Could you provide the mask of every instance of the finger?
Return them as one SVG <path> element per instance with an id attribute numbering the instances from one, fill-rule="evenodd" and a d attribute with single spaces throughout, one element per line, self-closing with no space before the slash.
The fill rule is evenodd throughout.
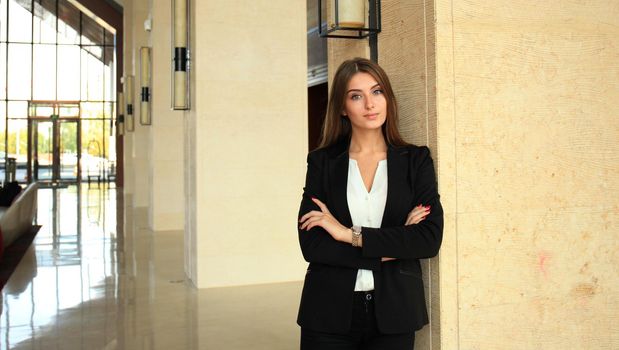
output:
<path id="1" fill-rule="evenodd" d="M 413 215 L 410 215 L 408 219 L 407 220 L 407 225 L 414 224 L 416 224 L 422 221 L 426 218 L 429 213 L 429 211 L 425 211 L 423 212 L 419 212 Z"/>
<path id="2" fill-rule="evenodd" d="M 312 199 L 319 207 L 323 213 L 330 213 L 327 207 L 323 202 L 316 198 L 312 197 Z"/>
<path id="3" fill-rule="evenodd" d="M 319 219 L 311 221 L 308 225 L 306 229 L 308 231 L 315 227 L 324 227 L 322 224 L 323 221 L 319 218 Z"/>
<path id="4" fill-rule="evenodd" d="M 300 229 L 304 229 L 308 230 L 311 229 L 313 223 L 317 222 L 321 220 L 321 217 L 317 216 L 312 216 L 314 217 L 311 217 L 300 226 Z"/>
<path id="5" fill-rule="evenodd" d="M 428 211 L 430 209 L 427 207 L 417 207 L 410 211 L 414 214 L 424 213 Z"/>
<path id="6" fill-rule="evenodd" d="M 424 210 L 413 214 L 412 217 L 416 218 L 417 219 L 427 216 L 429 213 L 429 211 L 428 210 Z"/>
<path id="7" fill-rule="evenodd" d="M 313 210 L 303 215 L 299 221 L 299 222 L 303 222 L 304 221 L 308 218 L 312 216 L 319 215 L 323 215 L 323 213 L 319 211 Z"/>
<path id="8" fill-rule="evenodd" d="M 316 212 L 319 214 L 308 217 L 299 227 L 301 229 L 306 229 L 307 227 L 311 222 L 321 220 L 324 215 L 324 214 L 320 212 Z"/>
<path id="9" fill-rule="evenodd" d="M 407 222 L 412 222 L 412 220 L 414 220 L 418 217 L 422 215 L 426 212 L 425 208 L 421 207 L 422 206 L 418 206 L 409 212 L 409 213 L 407 217 Z"/>
<path id="10" fill-rule="evenodd" d="M 429 207 L 420 207 L 422 208 L 417 208 L 412 210 L 412 214 L 415 215 L 422 215 L 427 213 L 431 210 L 430 209 Z"/>

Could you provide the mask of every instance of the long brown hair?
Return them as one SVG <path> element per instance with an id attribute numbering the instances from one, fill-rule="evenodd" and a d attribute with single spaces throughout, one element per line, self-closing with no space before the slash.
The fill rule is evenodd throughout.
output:
<path id="1" fill-rule="evenodd" d="M 351 138 L 352 134 L 352 128 L 349 119 L 341 114 L 344 108 L 346 93 L 349 82 L 354 75 L 359 72 L 364 72 L 369 74 L 377 81 L 384 93 L 387 103 L 387 113 L 385 122 L 381 127 L 386 143 L 396 146 L 404 146 L 409 144 L 403 140 L 397 128 L 398 122 L 398 111 L 396 99 L 387 75 L 383 69 L 376 63 L 364 58 L 353 58 L 342 63 L 336 71 L 332 84 L 325 120 L 323 124 L 319 148 L 327 147 L 337 142 L 343 137 Z"/>

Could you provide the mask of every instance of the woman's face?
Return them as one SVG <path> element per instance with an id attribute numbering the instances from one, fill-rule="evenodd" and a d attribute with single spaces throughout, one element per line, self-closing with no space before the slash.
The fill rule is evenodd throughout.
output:
<path id="1" fill-rule="evenodd" d="M 385 123 L 387 115 L 387 102 L 382 88 L 374 78 L 370 74 L 363 72 L 357 72 L 349 81 L 345 98 L 344 109 L 341 113 L 348 117 L 352 125 L 353 129 L 379 129 Z"/>

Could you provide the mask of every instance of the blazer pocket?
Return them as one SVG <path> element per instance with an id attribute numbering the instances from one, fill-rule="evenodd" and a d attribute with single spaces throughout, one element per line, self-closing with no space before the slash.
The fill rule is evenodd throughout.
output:
<path id="1" fill-rule="evenodd" d="M 407 270 L 405 270 L 401 268 L 399 271 L 401 274 L 414 277 L 421 279 L 422 279 L 422 273 L 417 271 Z"/>

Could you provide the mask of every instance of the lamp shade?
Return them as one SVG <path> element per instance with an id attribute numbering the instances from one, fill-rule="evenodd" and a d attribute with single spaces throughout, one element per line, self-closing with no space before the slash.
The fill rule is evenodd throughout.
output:
<path id="1" fill-rule="evenodd" d="M 380 0 L 318 0 L 318 18 L 319 22 L 318 29 L 321 37 L 358 39 L 365 38 L 373 34 L 378 34 L 381 30 L 381 21 Z"/>
<path id="2" fill-rule="evenodd" d="M 135 124 L 134 111 L 134 96 L 135 92 L 134 87 L 134 75 L 129 75 L 124 78 L 124 84 L 123 89 L 125 96 L 125 125 L 126 131 L 130 132 L 134 131 Z"/>
<path id="3" fill-rule="evenodd" d="M 140 124 L 145 125 L 150 125 L 151 123 L 151 84 L 151 51 L 150 47 L 140 47 L 140 74 L 141 92 L 140 115 Z"/>
<path id="4" fill-rule="evenodd" d="M 364 27 L 366 18 L 366 7 L 365 5 L 367 1 L 363 0 L 339 0 L 337 8 L 338 14 L 338 24 L 343 27 L 361 28 Z M 333 8 L 335 9 L 335 5 Z"/>
<path id="5" fill-rule="evenodd" d="M 171 88 L 172 92 L 172 109 L 177 110 L 185 110 L 190 108 L 190 103 L 189 92 L 190 88 L 189 83 L 189 52 L 188 43 L 189 33 L 188 29 L 189 15 L 189 5 L 188 0 L 172 0 L 172 28 L 173 32 L 172 37 L 173 40 L 172 45 L 172 84 Z"/>
<path id="6" fill-rule="evenodd" d="M 124 97 L 123 92 L 118 92 L 117 99 L 117 109 L 116 124 L 117 136 L 122 136 L 124 133 Z"/>

